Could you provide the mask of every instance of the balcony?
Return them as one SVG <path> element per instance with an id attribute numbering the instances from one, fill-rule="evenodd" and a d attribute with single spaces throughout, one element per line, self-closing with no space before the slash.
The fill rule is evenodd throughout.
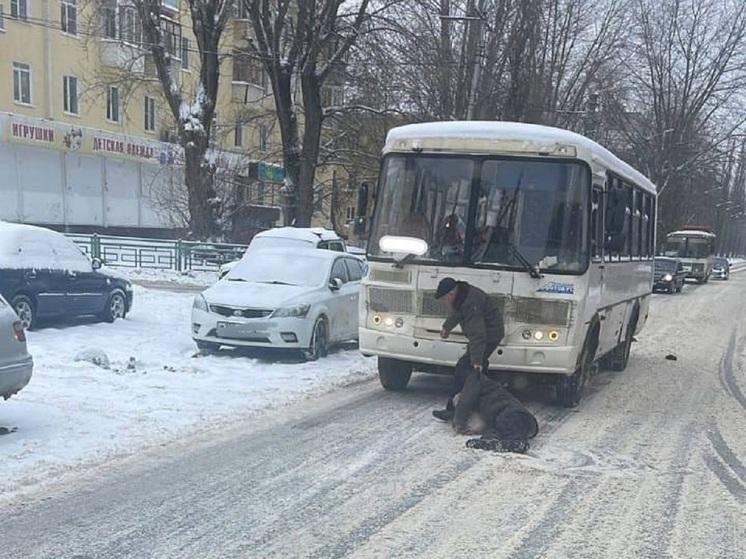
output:
<path id="1" fill-rule="evenodd" d="M 100 43 L 100 56 L 102 64 L 108 66 L 135 73 L 143 73 L 145 69 L 145 56 L 143 50 L 136 45 L 114 39 L 102 39 Z"/>

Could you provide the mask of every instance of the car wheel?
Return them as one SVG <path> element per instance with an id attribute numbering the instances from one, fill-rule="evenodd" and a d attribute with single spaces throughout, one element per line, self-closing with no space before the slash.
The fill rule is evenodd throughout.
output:
<path id="1" fill-rule="evenodd" d="M 212 355 L 218 353 L 220 348 L 220 344 L 212 342 L 208 342 L 195 340 L 196 345 L 199 351 L 204 355 Z"/>
<path id="2" fill-rule="evenodd" d="M 328 333 L 326 323 L 321 317 L 315 323 L 310 346 L 305 353 L 307 361 L 314 361 L 319 359 L 328 355 Z"/>
<path id="3" fill-rule="evenodd" d="M 102 316 L 103 320 L 112 324 L 115 320 L 125 318 L 126 314 L 126 300 L 124 295 L 120 290 L 115 290 L 110 295 L 103 313 Z"/>
<path id="4" fill-rule="evenodd" d="M 36 321 L 36 313 L 33 301 L 28 297 L 24 295 L 18 295 L 11 300 L 11 305 L 26 330 L 30 330 L 34 328 Z"/>
<path id="5" fill-rule="evenodd" d="M 412 365 L 404 361 L 382 357 L 378 357 L 378 366 L 379 380 L 384 389 L 391 391 L 397 391 L 404 390 L 407 386 L 410 380 L 412 373 Z"/>

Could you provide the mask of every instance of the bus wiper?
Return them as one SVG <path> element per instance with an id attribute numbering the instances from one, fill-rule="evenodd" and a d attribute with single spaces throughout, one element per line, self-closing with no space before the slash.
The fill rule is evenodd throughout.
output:
<path id="1" fill-rule="evenodd" d="M 507 247 L 515 259 L 522 265 L 525 270 L 532 278 L 536 279 L 540 279 L 543 277 L 537 265 L 532 265 L 521 253 L 518 249 L 512 242 L 508 242 Z"/>

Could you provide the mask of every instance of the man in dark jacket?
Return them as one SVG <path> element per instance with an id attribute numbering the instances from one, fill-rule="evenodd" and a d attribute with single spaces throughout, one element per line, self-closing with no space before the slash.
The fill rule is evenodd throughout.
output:
<path id="1" fill-rule="evenodd" d="M 480 289 L 465 282 L 457 281 L 452 278 L 443 278 L 436 289 L 436 300 L 445 297 L 449 313 L 441 331 L 441 337 L 447 339 L 454 328 L 459 325 L 468 342 L 466 353 L 458 361 L 455 368 L 455 382 L 446 409 L 433 412 L 438 419 L 450 420 L 453 409 L 453 396 L 461 391 L 468 376 L 472 371 L 488 371 L 489 357 L 493 353 L 504 336 L 504 328 L 502 314 L 496 302 Z"/>

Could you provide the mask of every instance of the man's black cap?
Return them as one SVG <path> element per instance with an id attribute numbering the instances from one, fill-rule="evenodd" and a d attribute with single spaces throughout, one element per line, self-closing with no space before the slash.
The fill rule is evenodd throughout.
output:
<path id="1" fill-rule="evenodd" d="M 457 286 L 457 282 L 452 278 L 448 277 L 441 280 L 438 285 L 435 296 L 436 300 L 441 298 L 451 291 Z"/>

